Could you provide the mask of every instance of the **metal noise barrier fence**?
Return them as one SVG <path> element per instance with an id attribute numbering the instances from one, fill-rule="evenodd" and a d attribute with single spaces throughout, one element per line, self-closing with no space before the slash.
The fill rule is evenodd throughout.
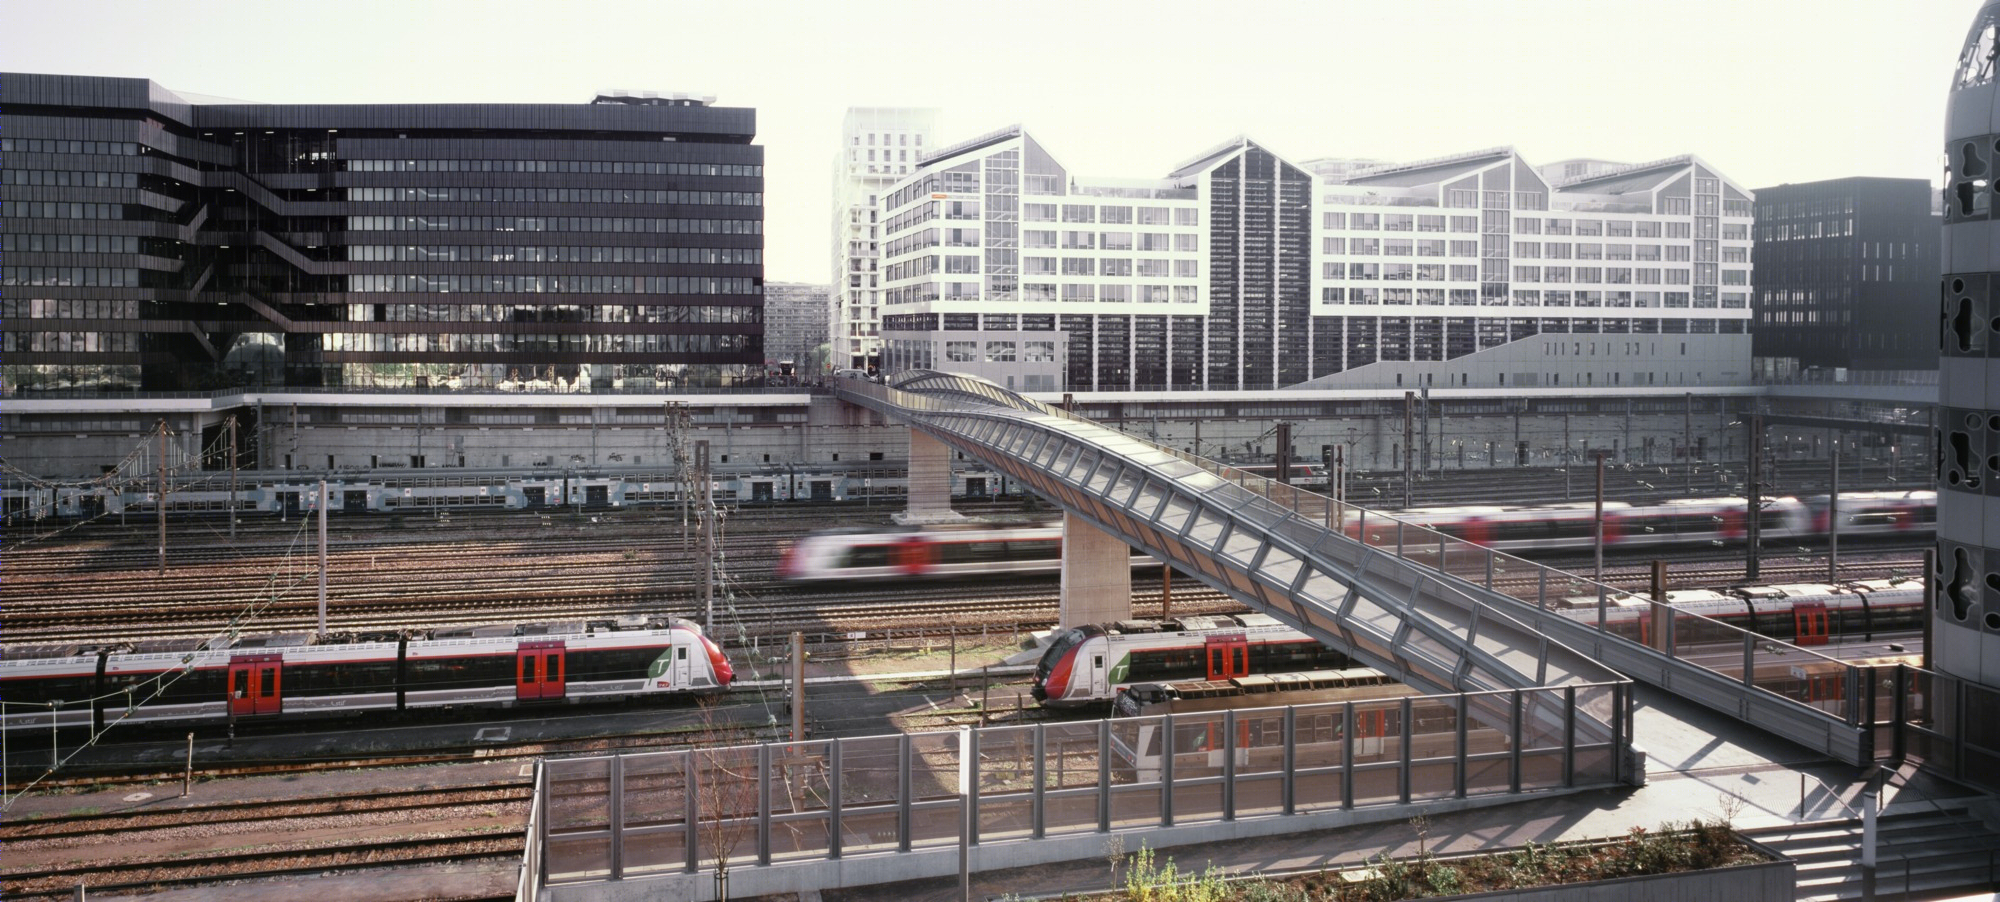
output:
<path id="1" fill-rule="evenodd" d="M 1425 803 L 1500 799 L 1618 785 L 1632 763 L 1630 683 L 1593 683 L 1544 688 L 1362 700 L 1264 708 L 546 760 L 539 771 L 522 898 L 544 898 L 546 890 L 656 877 L 707 897 L 708 879 L 687 884 L 699 871 L 732 873 L 736 896 L 800 889 L 799 881 L 860 879 L 850 866 L 904 852 L 955 849 L 963 838 L 983 867 L 1094 857 L 1102 844 L 1072 839 L 1131 830 L 1198 827 L 1224 835 L 1255 835 L 1329 826 L 1324 816 Z M 896 874 L 925 877 L 918 859 L 898 859 Z M 1609 736 L 1588 728 L 1602 711 L 1613 712 Z M 838 861 L 847 868 L 782 868 Z"/>

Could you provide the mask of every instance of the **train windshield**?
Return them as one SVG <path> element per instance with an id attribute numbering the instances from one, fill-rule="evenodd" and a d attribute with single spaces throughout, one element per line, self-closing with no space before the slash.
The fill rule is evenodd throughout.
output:
<path id="1" fill-rule="evenodd" d="M 1069 629 L 1053 640 L 1038 663 L 1035 673 L 1036 683 L 1046 682 L 1056 664 L 1066 654 L 1084 641 L 1086 636 L 1082 629 Z"/>

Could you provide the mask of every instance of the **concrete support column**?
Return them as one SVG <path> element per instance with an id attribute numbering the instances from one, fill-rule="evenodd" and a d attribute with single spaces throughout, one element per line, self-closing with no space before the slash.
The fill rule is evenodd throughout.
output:
<path id="1" fill-rule="evenodd" d="M 909 439 L 906 509 L 896 520 L 905 523 L 930 523 L 962 518 L 950 508 L 952 481 L 950 447 L 913 428 L 908 431 Z"/>
<path id="2" fill-rule="evenodd" d="M 1121 539 L 1072 514 L 1066 513 L 1063 522 L 1063 533 L 1059 619 L 1062 628 L 1127 619 L 1131 617 L 1131 558 L 1134 551 Z"/>

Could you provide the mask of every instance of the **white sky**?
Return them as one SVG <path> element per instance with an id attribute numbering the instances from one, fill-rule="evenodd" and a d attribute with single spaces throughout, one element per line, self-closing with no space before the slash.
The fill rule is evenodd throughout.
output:
<path id="1" fill-rule="evenodd" d="M 1210 2 L 875 2 L 871 0 L 648 2 L 501 2 L 0 0 L 0 70 L 149 78 L 172 90 L 275 103 L 578 103 L 609 87 L 717 95 L 719 105 L 755 107 L 767 164 L 767 278 L 788 281 L 830 280 L 832 169 L 847 106 L 937 106 L 941 144 L 1020 122 L 1078 175 L 1159 178 L 1175 164 L 1241 132 L 1295 161 L 1333 155 L 1410 160 L 1512 143 L 1536 165 L 1579 156 L 1638 162 L 1692 151 L 1747 188 L 1857 175 L 1935 178 L 1939 171 L 1946 83 L 1979 0 L 1573 0 Z"/>

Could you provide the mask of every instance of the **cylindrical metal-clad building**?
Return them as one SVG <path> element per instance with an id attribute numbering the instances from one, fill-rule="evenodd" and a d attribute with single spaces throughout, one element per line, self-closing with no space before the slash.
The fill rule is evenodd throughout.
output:
<path id="1" fill-rule="evenodd" d="M 1939 469 L 1937 605 L 1933 613 L 1933 664 L 1941 672 L 1989 687 L 2000 687 L 2000 178 L 2000 84 L 1995 84 L 1996 51 L 2000 51 L 2000 2 L 1989 2 L 1979 11 L 1962 49 L 1951 85 L 1946 124 L 1946 171 L 1940 324 L 1940 382 L 1936 426 Z M 1981 719 L 1975 715 L 1964 725 L 1978 730 Z"/>

